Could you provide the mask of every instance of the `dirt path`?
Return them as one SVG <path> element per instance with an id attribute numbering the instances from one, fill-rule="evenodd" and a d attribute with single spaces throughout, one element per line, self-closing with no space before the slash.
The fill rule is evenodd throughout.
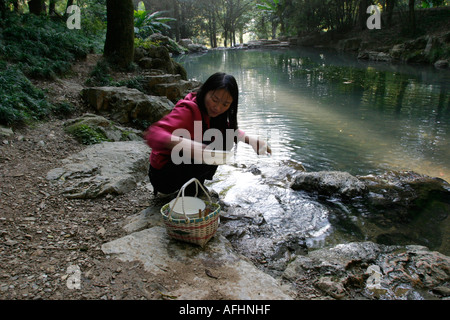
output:
<path id="1" fill-rule="evenodd" d="M 165 279 L 156 279 L 136 263 L 124 263 L 105 256 L 101 250 L 101 244 L 126 235 L 121 226 L 126 217 L 138 213 L 148 205 L 149 193 L 144 187 L 139 187 L 127 194 L 119 196 L 108 196 L 100 199 L 70 200 L 59 195 L 59 190 L 45 179 L 48 171 L 61 165 L 61 160 L 85 148 L 63 131 L 64 120 L 55 119 L 35 126 L 16 130 L 13 136 L 0 140 L 0 299 L 160 299 L 165 297 L 160 293 L 176 284 L 170 276 Z M 73 72 L 69 77 L 51 82 L 33 82 L 37 86 L 46 90 L 49 100 L 54 102 L 69 101 L 78 108 L 76 116 L 86 111 L 78 94 L 90 71 L 100 56 L 91 55 L 84 61 L 80 62 L 73 67 Z M 77 269 L 81 271 L 81 288 L 71 280 L 76 278 Z"/>

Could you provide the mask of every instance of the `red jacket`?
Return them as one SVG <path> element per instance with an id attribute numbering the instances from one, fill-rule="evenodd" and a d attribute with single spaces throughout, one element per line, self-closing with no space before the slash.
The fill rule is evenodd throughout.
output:
<path id="1" fill-rule="evenodd" d="M 157 122 L 151 125 L 148 130 L 145 137 L 147 143 L 152 149 L 150 157 L 150 163 L 153 168 L 160 169 L 169 161 L 171 154 L 171 150 L 167 146 L 171 139 L 171 136 L 174 130 L 181 128 L 188 130 L 191 136 L 191 139 L 200 142 L 205 130 L 209 129 L 210 123 L 210 117 L 205 113 L 200 111 L 197 102 L 196 93 L 190 93 L 183 99 L 179 100 L 172 111 L 167 115 Z M 194 121 L 203 121 L 207 128 L 203 127 L 201 137 L 194 137 Z"/>

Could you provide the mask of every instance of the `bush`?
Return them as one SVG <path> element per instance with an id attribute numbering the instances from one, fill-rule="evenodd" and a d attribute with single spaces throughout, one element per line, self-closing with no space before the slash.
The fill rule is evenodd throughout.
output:
<path id="1" fill-rule="evenodd" d="M 34 87 L 30 81 L 25 76 L 17 67 L 8 67 L 2 71 L 0 68 L 0 92 L 2 93 L 0 96 L 0 124 L 11 126 L 12 125 L 28 124 L 34 121 L 43 119 L 49 115 L 52 111 L 53 107 L 50 103 L 46 101 L 44 92 Z"/>
<path id="2" fill-rule="evenodd" d="M 58 75 L 62 75 L 70 71 L 71 63 L 77 60 L 85 58 L 88 53 L 93 51 L 94 45 L 92 41 L 83 34 L 82 30 L 71 30 L 67 28 L 66 24 L 60 21 L 54 21 L 45 16 L 39 17 L 32 15 L 11 15 L 7 16 L 5 27 L 2 32 L 3 36 L 3 42 L 0 46 L 0 58 L 5 60 L 11 63 L 18 64 L 21 70 L 28 76 L 34 78 L 54 79 Z"/>

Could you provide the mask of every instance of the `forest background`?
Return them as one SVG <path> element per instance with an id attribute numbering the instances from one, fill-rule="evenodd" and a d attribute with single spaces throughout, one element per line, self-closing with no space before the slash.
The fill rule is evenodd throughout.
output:
<path id="1" fill-rule="evenodd" d="M 436 20 L 449 21 L 449 1 L 443 0 L 225 0 L 171 0 L 165 1 L 147 0 L 0 0 L 0 91 L 0 124 L 12 126 L 43 118 L 52 113 L 70 113 L 71 106 L 67 104 L 51 105 L 46 101 L 44 93 L 35 88 L 27 79 L 54 79 L 69 72 L 74 61 L 82 59 L 92 52 L 103 54 L 112 64 L 124 68 L 133 68 L 134 47 L 157 44 L 147 40 L 153 33 L 161 33 L 173 39 L 175 44 L 182 39 L 190 39 L 195 43 L 204 45 L 210 48 L 237 46 L 247 41 L 262 39 L 275 39 L 285 40 L 310 36 L 323 36 L 324 41 L 342 37 L 350 37 L 367 29 L 367 21 L 371 14 L 366 8 L 375 4 L 381 12 L 381 30 L 374 30 L 373 37 L 383 37 L 387 34 L 396 41 L 418 38 L 428 33 L 434 26 L 443 27 Z M 79 28 L 70 25 L 67 21 L 74 18 L 75 11 L 67 10 L 72 4 L 79 8 Z M 441 13 L 428 18 L 429 10 Z M 436 57 L 446 56 L 450 53 L 436 52 Z M 93 71 L 101 74 L 105 70 L 97 69 Z"/>

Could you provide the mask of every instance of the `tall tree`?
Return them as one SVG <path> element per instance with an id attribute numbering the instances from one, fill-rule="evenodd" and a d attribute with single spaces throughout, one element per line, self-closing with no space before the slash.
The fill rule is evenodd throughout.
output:
<path id="1" fill-rule="evenodd" d="M 0 24 L 2 24 L 6 16 L 6 3 L 5 1 L 7 0 L 0 0 L 0 9 L 1 19 Z"/>
<path id="2" fill-rule="evenodd" d="M 104 49 L 104 57 L 114 64 L 120 67 L 128 67 L 133 62 L 134 54 L 134 13 L 133 0 L 107 0 L 107 31 Z"/>
<path id="3" fill-rule="evenodd" d="M 412 33 L 414 34 L 416 30 L 416 23 L 414 7 L 415 7 L 415 0 L 409 0 L 408 7 L 409 5 L 409 22 Z"/>
<path id="4" fill-rule="evenodd" d="M 30 12 L 36 15 L 39 15 L 45 11 L 45 0 L 32 0 L 28 1 L 28 4 Z"/>

